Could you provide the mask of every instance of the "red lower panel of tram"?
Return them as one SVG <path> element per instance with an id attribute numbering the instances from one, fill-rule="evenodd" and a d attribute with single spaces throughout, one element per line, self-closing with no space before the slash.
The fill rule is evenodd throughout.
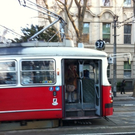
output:
<path id="1" fill-rule="evenodd" d="M 102 86 L 102 116 L 114 115 L 113 114 L 113 102 L 111 90 L 111 86 Z"/>
<path id="2" fill-rule="evenodd" d="M 14 88 L 1 88 L 0 91 L 0 121 L 4 121 L 21 120 L 40 119 L 47 119 L 62 118 L 62 87 L 56 86 L 52 87 L 40 87 Z"/>

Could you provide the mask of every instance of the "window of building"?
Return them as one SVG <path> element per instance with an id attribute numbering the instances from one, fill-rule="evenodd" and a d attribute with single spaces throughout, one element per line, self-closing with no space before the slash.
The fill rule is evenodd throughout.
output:
<path id="1" fill-rule="evenodd" d="M 81 0 L 80 3 L 82 6 L 84 4 L 84 0 Z"/>
<path id="2" fill-rule="evenodd" d="M 124 0 L 123 6 L 126 7 L 131 7 L 131 0 Z"/>
<path id="3" fill-rule="evenodd" d="M 126 79 L 126 87 L 131 88 L 133 84 L 132 85 L 132 81 L 127 81 Z"/>
<path id="4" fill-rule="evenodd" d="M 125 24 L 124 27 L 124 44 L 131 44 L 131 25 L 127 24 Z"/>
<path id="5" fill-rule="evenodd" d="M 43 59 L 39 60 L 26 60 L 21 62 L 21 68 L 22 66 L 21 73 L 21 84 L 25 85 L 32 84 L 50 84 L 55 83 L 56 79 L 55 70 L 55 61 L 52 59 L 42 60 Z"/>
<path id="6" fill-rule="evenodd" d="M 83 34 L 89 34 L 89 23 L 83 23 Z"/>
<path id="7" fill-rule="evenodd" d="M 103 39 L 106 43 L 110 43 L 110 25 L 112 24 L 108 23 L 103 23 Z"/>
<path id="8" fill-rule="evenodd" d="M 70 5 L 71 1 L 69 0 L 67 0 L 67 5 Z M 64 4 L 65 4 L 65 0 L 59 0 Z M 60 2 L 58 3 L 62 5 Z"/>
<path id="9" fill-rule="evenodd" d="M 110 0 L 102 0 L 102 5 L 105 6 L 110 6 Z"/>
<path id="10" fill-rule="evenodd" d="M 131 76 L 131 64 L 128 63 L 128 61 L 125 61 L 124 64 L 124 78 L 130 78 Z"/>
<path id="11" fill-rule="evenodd" d="M 92 0 L 87 0 L 87 6 L 90 6 L 92 2 Z M 80 1 L 81 7 L 84 3 L 84 0 L 82 0 Z"/>
<path id="12" fill-rule="evenodd" d="M 65 3 L 65 0 L 59 0 L 63 3 Z"/>
<path id="13" fill-rule="evenodd" d="M 17 74 L 16 61 L 14 60 L 8 60 L 4 61 L 0 61 L 0 85 L 13 85 L 17 84 Z"/>
<path id="14" fill-rule="evenodd" d="M 83 23 L 83 37 L 82 35 L 83 41 L 84 43 L 89 42 L 89 28 L 90 24 L 88 23 Z"/>

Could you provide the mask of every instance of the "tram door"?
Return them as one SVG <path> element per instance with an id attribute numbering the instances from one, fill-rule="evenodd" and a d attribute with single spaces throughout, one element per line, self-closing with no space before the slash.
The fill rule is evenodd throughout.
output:
<path id="1" fill-rule="evenodd" d="M 96 61 L 96 63 L 94 65 L 95 69 L 94 67 L 95 71 L 95 78 L 94 76 L 95 80 L 95 93 L 96 97 L 95 95 L 95 101 L 96 115 L 101 116 L 101 94 L 102 96 L 101 89 L 101 83 L 102 77 L 101 74 L 102 74 L 101 70 L 102 72 L 101 67 L 102 67 L 101 64 L 102 64 L 101 60 L 100 60 Z"/>
<path id="2" fill-rule="evenodd" d="M 63 114 L 65 117 L 65 119 L 77 119 L 81 117 L 91 118 L 96 116 L 97 115 L 101 116 L 100 115 L 101 110 L 100 109 L 100 98 L 101 92 L 100 94 L 101 86 L 101 70 L 101 64 L 99 60 L 88 60 L 72 59 L 64 59 L 63 61 L 62 59 L 62 64 L 63 74 L 62 78 L 63 82 L 63 88 L 64 110 Z M 77 73 L 76 82 L 76 86 L 74 85 L 72 77 L 74 73 L 75 72 Z M 71 75 L 72 74 L 69 78 L 67 77 L 70 73 L 71 68 L 70 65 L 73 65 L 72 69 L 74 68 L 75 71 L 71 71 Z"/>

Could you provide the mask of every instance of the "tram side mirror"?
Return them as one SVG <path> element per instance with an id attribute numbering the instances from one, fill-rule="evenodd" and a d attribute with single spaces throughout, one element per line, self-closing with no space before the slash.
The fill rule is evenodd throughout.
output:
<path id="1" fill-rule="evenodd" d="M 108 63 L 111 64 L 113 64 L 113 58 L 111 57 L 108 58 Z"/>

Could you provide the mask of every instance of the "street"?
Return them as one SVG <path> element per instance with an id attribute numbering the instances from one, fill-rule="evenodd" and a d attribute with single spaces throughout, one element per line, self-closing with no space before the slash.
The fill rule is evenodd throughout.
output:
<path id="1" fill-rule="evenodd" d="M 35 134 L 42 135 L 46 134 L 53 135 L 57 135 L 80 134 L 84 135 L 101 133 L 106 134 L 104 133 L 115 134 L 135 134 L 135 98 L 129 97 L 125 95 L 119 95 L 118 97 L 114 98 L 114 114 L 111 116 L 107 117 L 107 119 L 103 118 L 99 119 L 95 119 L 86 121 L 75 121 L 64 126 L 56 128 L 52 128 L 44 129 L 43 128 L 39 129 L 20 130 L 8 131 L 4 131 L 4 126 L 0 124 L 0 129 L 2 129 L 2 127 L 1 126 L 3 126 L 3 130 L 1 130 L 0 135 L 24 135 L 22 134 L 29 135 L 37 135 Z M 6 123 L 5 126 L 7 126 Z M 122 97 L 119 97 L 120 96 Z"/>

